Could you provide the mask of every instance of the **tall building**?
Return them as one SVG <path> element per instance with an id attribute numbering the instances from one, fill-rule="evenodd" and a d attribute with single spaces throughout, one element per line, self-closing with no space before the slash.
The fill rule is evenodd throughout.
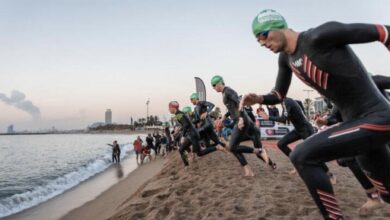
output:
<path id="1" fill-rule="evenodd" d="M 8 125 L 7 132 L 8 134 L 12 134 L 15 133 L 14 129 L 14 125 L 10 125 L 9 127 Z"/>
<path id="2" fill-rule="evenodd" d="M 105 124 L 112 124 L 112 113 L 111 109 L 107 109 L 105 113 Z"/>
<path id="3" fill-rule="evenodd" d="M 319 97 L 315 98 L 314 104 L 315 112 L 321 112 L 321 113 L 327 110 L 327 105 L 323 98 L 322 97 Z"/>

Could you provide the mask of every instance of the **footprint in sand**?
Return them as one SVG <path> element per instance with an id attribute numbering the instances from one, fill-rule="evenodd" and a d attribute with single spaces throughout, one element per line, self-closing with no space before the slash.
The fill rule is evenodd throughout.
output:
<path id="1" fill-rule="evenodd" d="M 141 194 L 142 197 L 145 198 L 152 196 L 164 190 L 164 188 L 158 188 L 156 189 L 151 189 L 143 191 Z"/>
<path id="2" fill-rule="evenodd" d="M 129 216 L 129 220 L 134 220 L 145 219 L 145 215 L 142 213 L 137 213 L 133 214 L 130 218 Z"/>
<path id="3" fill-rule="evenodd" d="M 146 202 L 142 203 L 136 203 L 130 204 L 130 207 L 134 208 L 136 210 L 141 210 L 145 209 L 149 206 L 149 202 Z"/>

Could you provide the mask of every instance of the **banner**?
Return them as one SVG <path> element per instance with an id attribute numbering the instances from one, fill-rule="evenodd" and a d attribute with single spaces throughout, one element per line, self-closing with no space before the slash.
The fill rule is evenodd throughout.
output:
<path id="1" fill-rule="evenodd" d="M 279 139 L 281 138 L 294 129 L 293 125 L 291 124 L 284 124 L 272 121 L 262 119 L 258 118 L 257 120 L 260 126 L 261 138 L 264 139 Z"/>

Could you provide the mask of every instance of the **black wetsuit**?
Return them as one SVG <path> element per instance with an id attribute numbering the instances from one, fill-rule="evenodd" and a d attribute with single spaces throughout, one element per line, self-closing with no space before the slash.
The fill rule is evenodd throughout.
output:
<path id="1" fill-rule="evenodd" d="M 357 179 L 361 185 L 365 190 L 369 190 L 375 187 L 367 177 L 366 175 L 360 167 L 355 157 L 349 157 L 347 158 L 342 158 L 337 160 L 339 165 L 344 167 L 348 167 Z M 390 77 L 383 76 L 379 75 L 371 76 L 378 88 L 387 99 L 390 100 L 390 98 L 385 90 L 386 89 L 390 89 Z M 343 121 L 340 112 L 336 106 L 334 106 L 331 112 L 327 118 L 327 126 L 331 126 L 335 124 Z M 373 199 L 377 197 L 377 192 L 367 193 L 367 196 Z"/>
<path id="2" fill-rule="evenodd" d="M 291 82 L 292 72 L 305 83 L 323 95 L 338 106 L 344 122 L 339 125 L 319 133 L 307 139 L 302 143 L 291 153 L 290 158 L 302 178 L 305 182 L 312 196 L 325 219 L 344 219 L 335 198 L 332 186 L 328 177 L 321 167 L 322 163 L 341 158 L 355 156 L 365 172 L 377 188 L 381 189 L 381 196 L 386 202 L 390 202 L 390 153 L 386 145 L 390 140 L 390 106 L 376 87 L 362 64 L 348 44 L 382 41 L 390 51 L 390 37 L 386 37 L 390 30 L 390 26 L 363 24 L 344 24 L 336 22 L 330 22 L 299 34 L 295 51 L 291 55 L 283 52 L 279 56 L 279 70 L 274 94 L 264 96 L 264 104 L 275 104 L 281 102 L 286 95 Z M 331 200 L 331 204 L 326 202 L 326 199 Z"/>
<path id="3" fill-rule="evenodd" d="M 146 142 L 149 149 L 153 150 L 155 153 L 155 155 L 157 155 L 157 151 L 155 146 L 154 144 L 154 140 L 152 136 L 147 136 L 146 138 Z"/>
<path id="4" fill-rule="evenodd" d="M 240 144 L 240 143 L 249 139 L 253 141 L 254 147 L 262 149 L 261 138 L 259 129 L 255 126 L 254 122 L 250 119 L 246 111 L 239 111 L 239 104 L 240 102 L 238 94 L 232 89 L 229 87 L 225 87 L 223 91 L 223 102 L 228 110 L 225 117 L 229 117 L 230 116 L 234 123 L 234 126 L 230 140 L 229 145 L 231 151 L 236 157 L 239 161 L 242 166 L 247 165 L 247 161 L 243 155 L 243 153 L 253 153 L 254 149 Z M 242 130 L 238 129 L 238 123 L 241 116 L 244 119 L 245 125 Z"/>
<path id="5" fill-rule="evenodd" d="M 290 120 L 295 129 L 291 131 L 287 134 L 278 142 L 278 147 L 286 156 L 290 156 L 291 151 L 290 147 L 289 149 L 287 145 L 301 139 L 305 139 L 314 134 L 314 130 L 312 125 L 308 121 L 301 108 L 297 102 L 290 98 L 285 98 L 282 103 L 283 110 L 281 116 L 276 117 L 272 116 L 269 116 L 269 120 L 284 123 Z"/>
<path id="6" fill-rule="evenodd" d="M 184 113 L 180 111 L 176 111 L 175 117 L 177 121 L 181 126 L 181 132 L 183 138 L 184 136 L 184 144 L 180 143 L 179 151 L 181 155 L 184 165 L 187 166 L 189 165 L 187 156 L 186 156 L 185 152 L 192 144 L 193 152 L 195 153 L 199 156 L 203 156 L 209 153 L 216 151 L 216 147 L 209 147 L 203 150 L 201 150 L 199 142 L 200 138 L 199 134 L 197 130 L 191 121 L 191 119 Z"/>
<path id="7" fill-rule="evenodd" d="M 153 136 L 155 139 L 155 146 L 157 154 L 158 155 L 160 154 L 161 146 L 161 135 L 159 134 L 153 134 Z"/>
<path id="8" fill-rule="evenodd" d="M 208 114 L 205 120 L 201 120 L 201 115 L 205 113 L 210 113 L 214 107 L 215 106 L 213 103 L 206 101 L 199 101 L 196 106 L 194 110 L 194 124 L 200 124 L 198 131 L 202 140 L 204 140 L 206 147 L 220 145 L 224 147 L 226 145 L 222 142 L 220 140 L 214 129 L 213 122 L 209 115 Z M 213 141 L 214 145 L 211 145 L 210 141 Z"/>

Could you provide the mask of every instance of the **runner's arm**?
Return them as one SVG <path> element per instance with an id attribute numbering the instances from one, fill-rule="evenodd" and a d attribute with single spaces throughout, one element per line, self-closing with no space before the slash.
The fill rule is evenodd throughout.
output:
<path id="1" fill-rule="evenodd" d="M 204 104 L 207 108 L 207 112 L 209 113 L 214 109 L 215 105 L 213 103 L 206 101 L 204 101 Z"/>
<path id="2" fill-rule="evenodd" d="M 309 31 L 311 40 L 317 45 L 326 46 L 339 46 L 349 44 L 370 43 L 368 42 L 380 41 L 385 45 L 388 50 L 390 50 L 390 26 L 381 25 L 356 23 L 350 24 L 346 24 L 338 22 L 328 22 L 322 25 L 321 25 L 316 28 Z"/>
<path id="3" fill-rule="evenodd" d="M 288 65 L 287 55 L 284 53 L 280 53 L 278 63 L 279 67 L 278 74 L 275 87 L 271 93 L 263 96 L 263 100 L 262 104 L 270 105 L 274 105 L 282 102 L 284 98 L 287 94 L 289 87 L 291 83 L 292 76 L 292 72 L 289 66 Z"/>

